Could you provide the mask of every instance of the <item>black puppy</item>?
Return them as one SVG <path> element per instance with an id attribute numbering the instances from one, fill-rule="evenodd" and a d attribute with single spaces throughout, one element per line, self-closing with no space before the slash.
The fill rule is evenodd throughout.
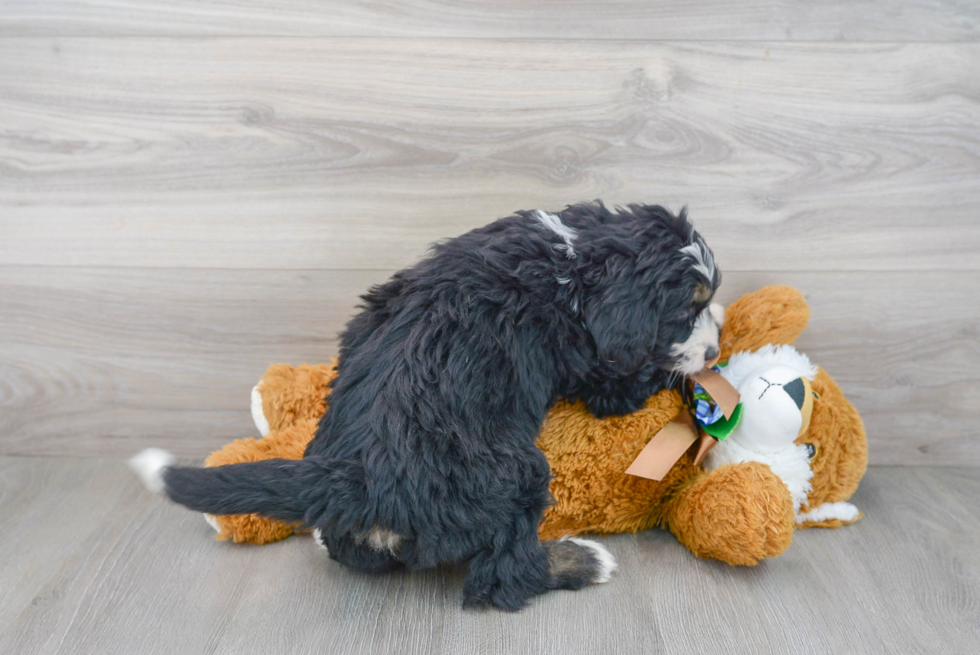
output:
<path id="1" fill-rule="evenodd" d="M 338 561 L 363 570 L 380 571 L 402 563 L 416 569 L 469 560 L 464 602 L 518 610 L 532 595 L 607 581 L 617 564 L 599 543 L 578 539 L 540 543 L 536 528 L 549 500 L 549 464 L 535 442 L 547 410 L 559 396 L 583 399 L 596 415 L 625 413 L 640 407 L 648 396 L 698 370 L 717 352 L 720 314 L 708 306 L 719 280 L 711 252 L 683 214 L 674 216 L 660 206 L 638 206 L 610 211 L 601 204 L 581 204 L 555 214 L 525 211 L 434 246 L 430 256 L 364 295 L 363 311 L 350 322 L 341 339 L 339 369 L 324 417 L 302 460 L 271 460 L 209 468 L 175 467 L 170 455 L 156 449 L 137 456 L 132 463 L 148 485 L 193 510 L 219 515 L 254 513 L 315 527 L 314 538 Z"/>

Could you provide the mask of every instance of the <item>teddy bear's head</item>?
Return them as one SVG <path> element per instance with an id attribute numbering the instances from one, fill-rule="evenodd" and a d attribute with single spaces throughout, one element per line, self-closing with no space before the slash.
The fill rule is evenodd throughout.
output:
<path id="1" fill-rule="evenodd" d="M 803 527 L 842 525 L 856 520 L 861 516 L 856 507 L 845 501 L 853 494 L 866 466 L 866 440 L 859 416 L 830 377 L 791 345 L 767 345 L 752 351 L 743 351 L 732 355 L 720 374 L 739 391 L 742 403 L 737 424 L 726 439 L 714 447 L 705 459 L 705 468 L 712 471 L 724 465 L 753 461 L 767 464 L 789 489 L 793 502 L 797 525 Z"/>

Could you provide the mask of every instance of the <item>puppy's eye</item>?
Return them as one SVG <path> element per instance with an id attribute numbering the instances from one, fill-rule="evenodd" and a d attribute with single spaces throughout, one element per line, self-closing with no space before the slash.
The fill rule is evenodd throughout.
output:
<path id="1" fill-rule="evenodd" d="M 817 450 L 813 444 L 809 443 L 805 443 L 804 446 L 807 448 L 808 458 L 812 459 L 816 456 Z"/>
<path id="2" fill-rule="evenodd" d="M 820 395 L 815 391 L 812 392 L 814 399 L 819 399 L 820 397 Z"/>

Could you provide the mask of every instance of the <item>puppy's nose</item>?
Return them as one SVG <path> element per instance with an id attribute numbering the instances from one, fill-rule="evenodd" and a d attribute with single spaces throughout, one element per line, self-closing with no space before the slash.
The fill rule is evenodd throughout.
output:
<path id="1" fill-rule="evenodd" d="M 705 361 L 709 362 L 715 359 L 719 354 L 718 348 L 713 346 L 709 346 L 705 352 Z"/>

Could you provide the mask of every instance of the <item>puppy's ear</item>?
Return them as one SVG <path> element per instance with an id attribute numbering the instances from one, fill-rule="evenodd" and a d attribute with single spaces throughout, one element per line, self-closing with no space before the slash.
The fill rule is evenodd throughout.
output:
<path id="1" fill-rule="evenodd" d="M 651 305 L 651 298 L 642 296 L 638 287 L 623 281 L 615 281 L 611 284 L 602 284 L 587 296 L 583 304 L 583 316 L 585 324 L 595 342 L 600 368 L 616 376 L 625 376 L 637 371 L 647 363 L 656 346 L 659 326 L 659 309 Z"/>

